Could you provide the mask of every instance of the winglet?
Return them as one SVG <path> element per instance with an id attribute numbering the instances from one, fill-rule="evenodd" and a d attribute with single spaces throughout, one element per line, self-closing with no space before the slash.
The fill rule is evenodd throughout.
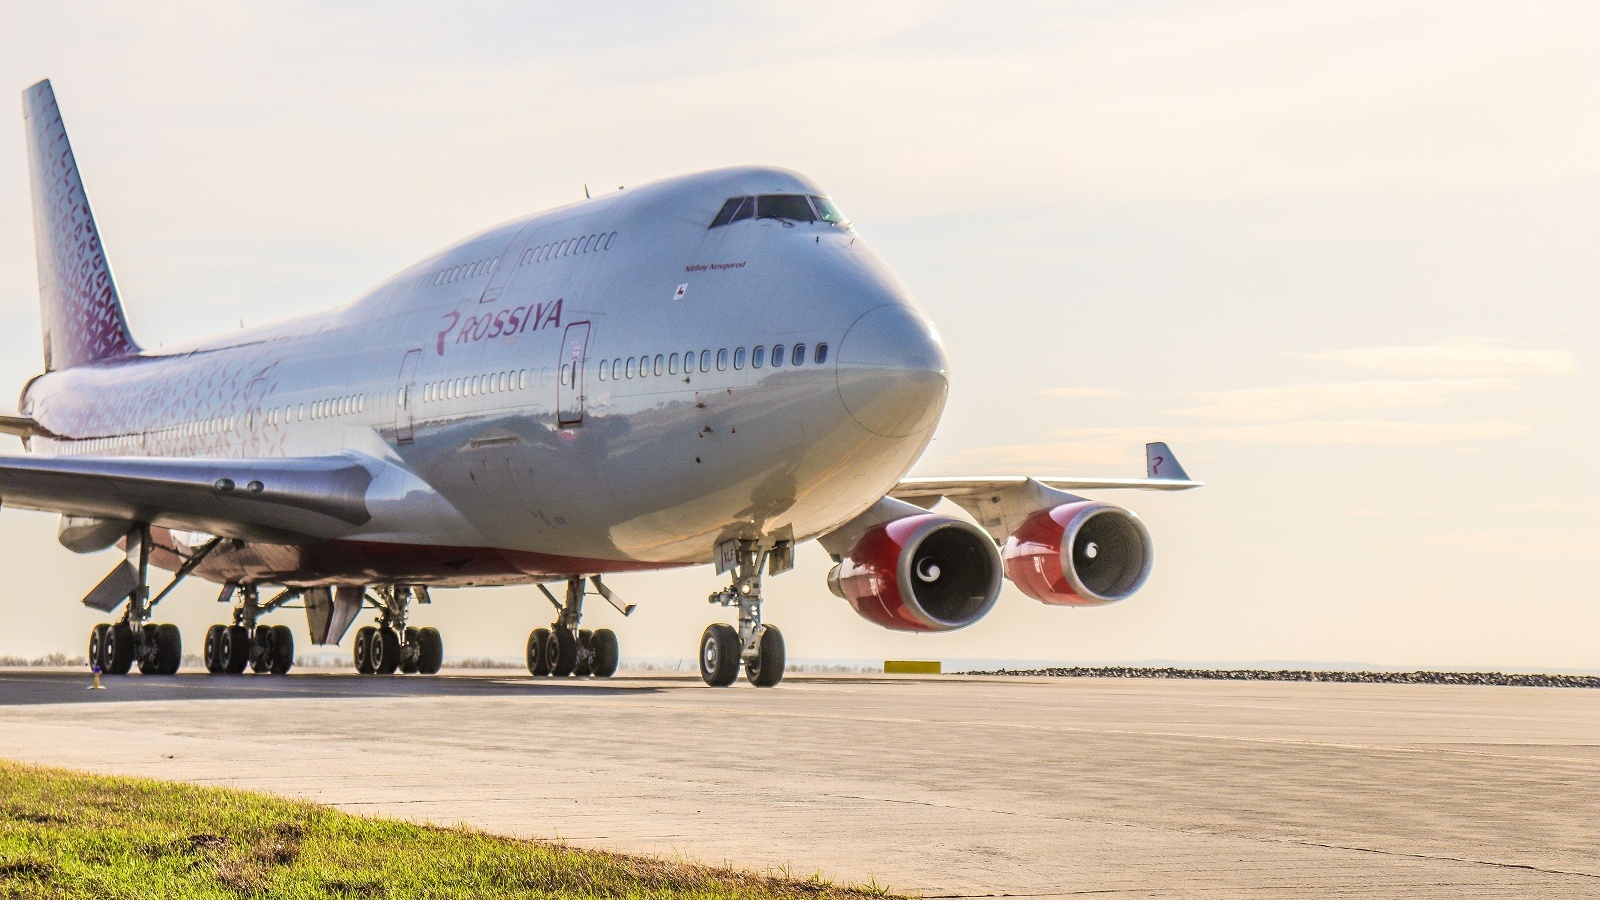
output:
<path id="1" fill-rule="evenodd" d="M 1191 480 L 1175 456 L 1165 442 L 1154 442 L 1146 444 L 1147 466 L 1147 478 L 1159 480 L 1188 481 Z"/>

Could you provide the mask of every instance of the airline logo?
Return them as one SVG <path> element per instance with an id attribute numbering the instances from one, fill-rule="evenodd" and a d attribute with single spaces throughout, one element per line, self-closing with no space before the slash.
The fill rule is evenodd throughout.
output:
<path id="1" fill-rule="evenodd" d="M 460 311 L 449 311 L 443 317 L 447 323 L 437 336 L 436 349 L 439 356 L 444 355 L 447 344 L 460 345 L 540 331 L 549 328 L 560 328 L 563 300 L 559 298 L 550 304 L 540 303 L 513 307 L 464 317 Z"/>

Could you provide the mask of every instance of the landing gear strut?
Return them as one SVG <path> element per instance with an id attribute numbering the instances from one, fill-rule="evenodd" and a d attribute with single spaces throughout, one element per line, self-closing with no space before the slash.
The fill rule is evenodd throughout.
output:
<path id="1" fill-rule="evenodd" d="M 534 629 L 529 636 L 526 651 L 526 662 L 530 673 L 536 676 L 588 676 L 608 678 L 614 675 L 620 660 L 620 645 L 615 633 L 608 629 L 591 630 L 579 628 L 585 594 L 585 579 L 581 576 L 568 577 L 565 603 L 560 601 L 542 584 L 536 586 L 557 610 L 557 620 L 548 628 Z M 634 607 L 622 605 L 596 575 L 591 579 L 597 592 L 628 616 Z"/>
<path id="2" fill-rule="evenodd" d="M 220 539 L 214 539 L 200 548 L 178 571 L 169 585 L 151 599 L 148 580 L 150 544 L 149 526 L 140 525 L 129 532 L 126 538 L 126 559 L 96 588 L 91 597 L 112 585 L 111 592 L 127 588 L 125 610 L 119 622 L 99 624 L 92 629 L 88 649 L 89 664 L 107 675 L 126 675 L 136 662 L 142 675 L 171 675 L 179 671 L 182 655 L 181 635 L 176 625 L 151 623 L 153 608 L 216 547 Z M 111 603 L 97 607 L 108 611 L 121 601 L 113 597 Z"/>
<path id="3" fill-rule="evenodd" d="M 207 631 L 203 647 L 203 659 L 208 672 L 215 674 L 241 674 L 248 666 L 255 674 L 286 675 L 294 663 L 294 643 L 291 629 L 282 625 L 271 626 L 258 624 L 258 618 L 300 596 L 300 591 L 286 589 L 265 603 L 260 602 L 259 588 L 255 585 L 230 586 L 224 587 L 223 600 L 236 593 L 241 601 L 234 606 L 231 625 L 213 625 Z"/>
<path id="4" fill-rule="evenodd" d="M 706 629 L 702 637 L 699 656 L 702 678 L 709 685 L 719 687 L 731 685 L 737 678 L 741 664 L 750 683 L 758 687 L 774 687 L 783 679 L 786 657 L 783 637 L 776 627 L 763 624 L 761 618 L 763 566 L 769 561 L 769 554 L 754 541 L 743 540 L 733 549 L 732 582 L 730 587 L 709 596 L 709 603 L 738 607 L 738 628 L 717 622 Z"/>
<path id="5" fill-rule="evenodd" d="M 377 626 L 364 626 L 355 633 L 354 659 L 358 673 L 387 675 L 397 673 L 435 675 L 442 666 L 443 654 L 442 637 L 437 629 L 430 627 L 417 628 L 406 625 L 413 589 L 402 585 L 379 586 L 369 596 L 379 611 Z"/>

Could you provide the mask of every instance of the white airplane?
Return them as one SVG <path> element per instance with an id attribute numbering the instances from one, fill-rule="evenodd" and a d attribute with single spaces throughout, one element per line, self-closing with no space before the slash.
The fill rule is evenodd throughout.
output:
<path id="1" fill-rule="evenodd" d="M 1132 512 L 1067 492 L 1108 488 L 1196 488 L 1164 444 L 1149 444 L 1147 479 L 1030 477 L 906 478 L 932 437 L 947 397 L 948 357 L 930 318 L 819 187 L 794 171 L 735 167 L 669 179 L 497 225 L 427 257 L 344 307 L 171 350 L 145 350 L 132 337 L 49 81 L 24 91 L 46 370 L 26 383 L 17 415 L 0 417 L 0 429 L 21 437 L 27 453 L 0 457 L 0 502 L 60 514 L 59 541 L 80 554 L 120 546 L 126 554 L 82 602 L 118 619 L 93 628 L 88 657 L 104 673 L 173 674 L 182 659 L 178 628 L 152 622 L 154 607 L 190 574 L 220 584 L 233 619 L 206 632 L 203 657 L 210 672 L 287 672 L 295 656 L 288 627 L 260 624 L 261 616 L 299 599 L 316 643 L 338 643 L 365 606 L 377 609 L 376 624 L 355 632 L 354 664 L 361 673 L 437 672 L 444 652 L 437 630 L 407 627 L 409 605 L 430 602 L 429 588 L 534 583 L 556 607 L 555 623 L 530 634 L 525 655 L 532 674 L 611 676 L 619 663 L 616 634 L 579 628 L 589 589 L 627 613 L 632 609 L 604 585 L 603 575 L 712 563 L 730 582 L 710 600 L 737 610 L 737 626 L 711 624 L 697 653 L 705 683 L 775 686 L 784 674 L 783 636 L 761 618 L 763 576 L 792 569 L 795 543 L 816 539 L 835 559 L 828 586 L 866 619 L 892 630 L 939 632 L 970 626 L 994 607 L 1004 578 L 1047 605 L 1096 606 L 1126 599 L 1144 584 L 1153 564 L 1149 532 Z M 928 511 L 943 497 L 965 509 L 975 521 Z M 169 585 L 151 596 L 150 565 L 173 572 Z M 545 585 L 565 582 L 559 600 Z"/>

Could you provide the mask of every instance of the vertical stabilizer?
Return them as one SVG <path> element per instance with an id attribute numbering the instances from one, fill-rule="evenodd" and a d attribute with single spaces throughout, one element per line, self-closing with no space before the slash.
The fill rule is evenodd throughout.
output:
<path id="1" fill-rule="evenodd" d="M 32 193 L 45 365 L 47 371 L 139 352 L 126 323 L 119 297 L 49 80 L 28 87 L 23 96 Z"/>

